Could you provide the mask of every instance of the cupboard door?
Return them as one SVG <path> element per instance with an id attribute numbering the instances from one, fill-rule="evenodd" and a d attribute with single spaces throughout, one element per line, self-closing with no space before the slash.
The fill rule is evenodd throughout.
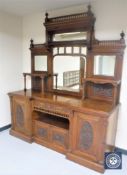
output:
<path id="1" fill-rule="evenodd" d="M 65 130 L 60 128 L 52 127 L 52 130 L 51 141 L 53 144 L 55 146 L 61 149 L 66 150 L 68 147 L 68 131 Z"/>
<path id="2" fill-rule="evenodd" d="M 49 142 L 49 134 L 50 134 L 49 130 L 50 126 L 49 125 L 42 122 L 36 121 L 35 120 L 34 133 L 35 137 L 36 137 L 42 141 L 43 140 Z"/>
<path id="3" fill-rule="evenodd" d="M 29 99 L 18 97 L 14 96 L 13 99 L 12 104 L 13 102 L 12 109 L 12 129 L 16 130 L 17 131 L 18 131 L 27 135 L 31 135 L 32 133 L 32 124 L 31 111 L 30 113 L 31 109 L 31 105 Z"/>
<path id="4" fill-rule="evenodd" d="M 104 144 L 105 136 L 106 126 L 102 117 L 92 116 L 86 114 L 75 112 L 74 117 L 75 117 L 74 121 L 73 136 L 74 137 L 72 146 L 73 148 L 73 152 L 81 157 L 88 158 L 94 161 L 100 162 L 101 163 L 103 159 L 104 153 Z"/>

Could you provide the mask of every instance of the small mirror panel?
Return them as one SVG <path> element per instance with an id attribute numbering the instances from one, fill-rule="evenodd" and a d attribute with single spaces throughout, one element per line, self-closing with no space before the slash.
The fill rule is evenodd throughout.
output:
<path id="1" fill-rule="evenodd" d="M 72 47 L 66 47 L 66 53 L 71 54 L 72 52 Z"/>
<path id="2" fill-rule="evenodd" d="M 94 75 L 110 76 L 114 76 L 115 68 L 116 56 L 114 55 L 98 55 L 94 56 Z"/>
<path id="3" fill-rule="evenodd" d="M 53 50 L 53 56 L 58 55 L 78 55 L 76 56 L 81 55 L 86 57 L 87 53 L 87 47 L 77 46 L 66 46 L 68 47 L 64 46 L 66 47 L 54 47 Z"/>
<path id="4" fill-rule="evenodd" d="M 75 54 L 79 54 L 80 52 L 79 47 L 73 47 L 73 51 Z"/>
<path id="5" fill-rule="evenodd" d="M 47 71 L 47 55 L 38 55 L 34 56 L 34 64 L 35 62 L 34 67 L 34 71 Z"/>
<path id="6" fill-rule="evenodd" d="M 64 33 L 56 34 L 53 36 L 53 41 L 65 41 L 80 40 L 86 40 L 87 36 L 87 32 L 72 32 L 68 33 Z"/>

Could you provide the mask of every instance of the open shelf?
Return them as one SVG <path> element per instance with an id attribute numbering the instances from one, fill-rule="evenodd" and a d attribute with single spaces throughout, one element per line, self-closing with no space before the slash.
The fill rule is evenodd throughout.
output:
<path id="1" fill-rule="evenodd" d="M 61 128 L 69 130 L 69 120 L 65 118 L 60 117 L 58 116 L 45 113 L 40 112 L 36 112 L 36 117 L 35 121 L 37 121 L 41 123 L 42 122 L 50 125 L 55 126 L 59 128 Z"/>
<path id="2" fill-rule="evenodd" d="M 84 81 L 83 84 L 83 99 L 88 98 L 100 100 L 104 100 L 110 103 L 114 106 L 118 104 L 119 99 L 119 95 L 120 89 L 121 80 L 117 80 L 107 79 L 98 78 L 90 77 L 92 78 L 87 78 L 82 81 Z"/>

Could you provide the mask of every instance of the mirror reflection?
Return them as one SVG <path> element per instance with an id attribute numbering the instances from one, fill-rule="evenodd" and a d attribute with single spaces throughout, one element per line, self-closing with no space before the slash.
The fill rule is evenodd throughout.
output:
<path id="1" fill-rule="evenodd" d="M 87 32 L 68 32 L 70 33 L 65 33 L 55 34 L 53 38 L 53 41 L 65 41 L 80 40 L 86 40 L 87 36 Z"/>
<path id="2" fill-rule="evenodd" d="M 115 67 L 116 57 L 115 55 L 97 55 L 95 56 L 94 57 L 94 75 L 98 75 L 109 76 L 114 76 Z"/>
<path id="3" fill-rule="evenodd" d="M 53 67 L 54 79 L 53 83 L 54 89 L 64 90 L 68 91 L 79 92 L 81 83 L 81 79 L 84 75 L 85 69 L 85 59 L 83 57 L 77 56 L 61 56 L 59 55 L 54 57 Z"/>
<path id="4" fill-rule="evenodd" d="M 38 55 L 34 57 L 34 61 L 35 63 L 34 66 L 35 64 L 34 70 L 37 71 L 47 71 L 47 55 Z"/>

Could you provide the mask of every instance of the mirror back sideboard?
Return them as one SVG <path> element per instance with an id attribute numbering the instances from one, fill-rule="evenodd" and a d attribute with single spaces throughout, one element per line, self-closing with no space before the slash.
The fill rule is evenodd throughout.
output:
<path id="1" fill-rule="evenodd" d="M 121 37 L 120 40 L 108 41 L 100 41 L 94 38 L 94 30 L 95 18 L 89 5 L 88 8 L 88 12 L 84 13 L 70 15 L 52 18 L 49 18 L 47 12 L 44 24 L 46 28 L 46 42 L 43 44 L 35 44 L 32 39 L 30 44 L 31 60 L 31 73 L 23 73 L 24 79 L 24 90 L 9 93 L 11 108 L 12 128 L 11 126 L 10 134 L 28 142 L 35 142 L 49 148 L 64 154 L 68 159 L 99 172 L 104 173 L 104 153 L 107 151 L 113 151 L 115 147 L 115 138 L 117 126 L 121 80 L 123 57 L 125 46 L 124 33 L 121 33 Z M 31 89 L 27 89 L 27 76 L 31 76 Z"/>

